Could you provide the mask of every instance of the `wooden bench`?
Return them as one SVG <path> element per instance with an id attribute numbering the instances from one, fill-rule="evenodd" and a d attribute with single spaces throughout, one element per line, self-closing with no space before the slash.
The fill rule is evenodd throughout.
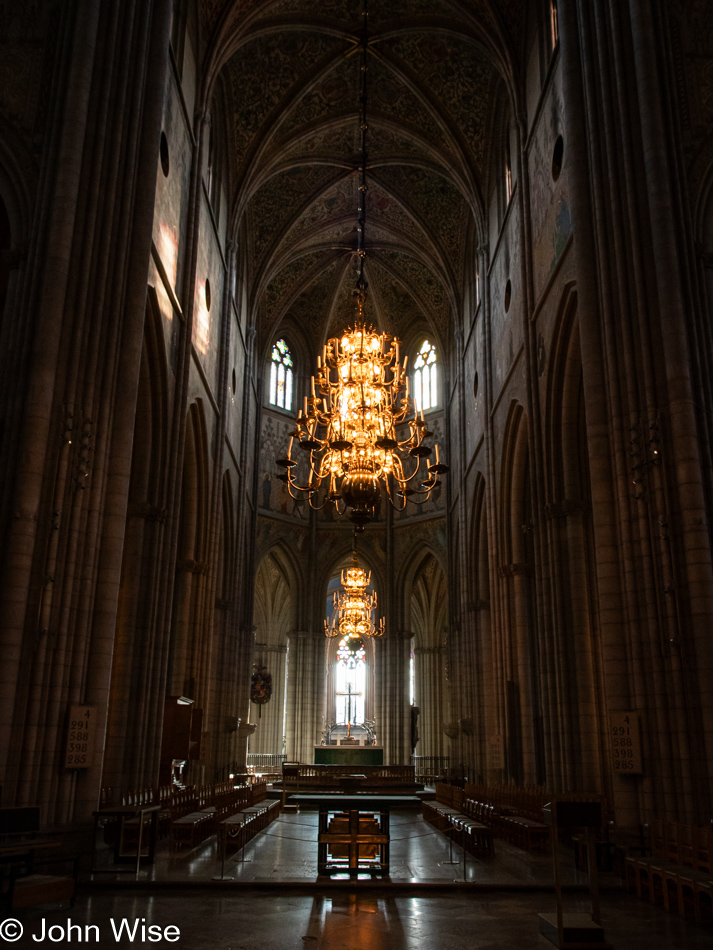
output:
<path id="1" fill-rule="evenodd" d="M 68 901 L 72 907 L 75 901 L 78 873 L 78 858 L 59 858 L 51 862 L 41 861 L 43 873 L 20 874 L 15 868 L 11 873 L 8 894 L 8 906 L 10 911 L 44 904 Z M 72 873 L 56 874 L 47 873 L 49 867 L 59 862 L 72 866 Z"/>
<path id="2" fill-rule="evenodd" d="M 278 800 L 265 801 L 247 806 L 241 811 L 222 821 L 218 827 L 218 851 L 224 861 L 228 848 L 239 851 L 256 835 L 266 827 L 279 815 L 280 805 Z"/>
<path id="3" fill-rule="evenodd" d="M 543 807 L 552 797 L 546 790 L 540 787 L 517 788 L 513 786 L 489 787 L 466 783 L 464 791 L 465 798 L 475 803 L 474 807 L 479 809 L 483 819 L 498 837 L 502 837 L 517 847 L 527 850 L 546 850 L 550 845 L 550 828 L 541 820 Z"/>
<path id="4" fill-rule="evenodd" d="M 686 823 L 656 819 L 651 824 L 651 856 L 628 855 L 625 860 L 626 885 L 628 890 L 642 899 L 685 917 L 690 917 L 701 923 L 713 924 L 713 830 L 710 826 L 700 827 Z"/>
<path id="5" fill-rule="evenodd" d="M 426 820 L 439 830 L 457 837 L 464 848 L 472 853 L 494 855 L 494 849 L 492 828 L 479 818 L 476 811 L 478 804 L 465 799 L 462 789 L 437 782 L 436 791 L 436 801 L 423 801 L 423 815 Z"/>
<path id="6" fill-rule="evenodd" d="M 78 873 L 78 857 L 55 854 L 62 846 L 62 839 L 53 835 L 38 836 L 40 829 L 40 810 L 38 806 L 0 807 L 0 877 L 6 872 L 8 877 L 7 899 L 8 909 L 12 910 L 68 900 L 73 906 Z M 52 873 L 60 865 L 64 865 L 61 873 Z"/>

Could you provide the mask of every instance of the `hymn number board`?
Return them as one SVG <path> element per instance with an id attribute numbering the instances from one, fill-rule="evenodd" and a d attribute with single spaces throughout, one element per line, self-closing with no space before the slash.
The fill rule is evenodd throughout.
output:
<path id="1" fill-rule="evenodd" d="M 71 706 L 70 709 L 65 760 L 65 767 L 77 769 L 89 768 L 92 762 L 94 747 L 96 728 L 97 710 L 95 706 Z"/>
<path id="2" fill-rule="evenodd" d="M 642 774 L 641 746 L 640 741 L 639 718 L 638 713 L 629 711 L 610 713 L 610 725 L 612 748 L 613 771 L 621 774 Z"/>

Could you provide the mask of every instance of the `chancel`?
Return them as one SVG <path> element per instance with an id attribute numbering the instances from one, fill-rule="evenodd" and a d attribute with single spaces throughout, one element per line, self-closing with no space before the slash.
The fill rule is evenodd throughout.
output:
<path id="1" fill-rule="evenodd" d="M 389 881 L 442 887 L 446 918 L 476 916 L 478 884 L 522 886 L 492 932 L 492 945 L 535 947 L 541 913 L 547 941 L 693 946 L 713 917 L 713 0 L 85 0 L 0 0 L 0 872 L 9 913 L 49 898 L 74 899 L 77 926 L 98 923 L 82 885 L 105 891 L 126 879 L 162 902 L 174 883 L 299 882 L 323 899 L 327 878 L 373 889 Z M 391 946 L 409 946 L 406 904 L 376 907 Z M 308 910 L 295 934 L 310 936 L 327 913 Z M 224 945 L 223 935 L 205 932 L 190 945 Z M 246 921 L 246 942 L 263 933 Z"/>

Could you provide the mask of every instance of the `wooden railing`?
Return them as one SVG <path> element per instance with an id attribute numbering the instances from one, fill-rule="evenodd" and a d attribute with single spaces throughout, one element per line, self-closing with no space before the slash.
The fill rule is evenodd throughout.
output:
<path id="1" fill-rule="evenodd" d="M 416 781 L 431 784 L 439 777 L 445 775 L 449 766 L 449 756 L 423 756 L 411 755 L 411 763 L 415 769 Z"/>
<path id="2" fill-rule="evenodd" d="M 299 766 L 288 767 L 288 772 L 306 783 L 311 779 L 326 780 L 333 780 L 336 784 L 341 776 L 350 776 L 356 773 L 365 775 L 370 782 L 415 782 L 415 770 L 413 766 L 357 765 L 339 765 L 327 764 L 323 765 L 305 764 L 299 764 Z"/>
<path id="3" fill-rule="evenodd" d="M 260 753 L 248 753 L 247 758 L 247 768 L 249 772 L 256 773 L 264 773 L 281 772 L 282 765 L 286 760 L 286 754 Z"/>
<path id="4" fill-rule="evenodd" d="M 283 788 L 292 790 L 337 789 L 342 787 L 342 779 L 357 774 L 366 776 L 360 787 L 367 788 L 376 788 L 382 790 L 387 788 L 408 789 L 416 784 L 415 771 L 413 766 L 362 765 L 356 766 L 327 764 L 323 765 L 286 763 L 283 768 Z"/>

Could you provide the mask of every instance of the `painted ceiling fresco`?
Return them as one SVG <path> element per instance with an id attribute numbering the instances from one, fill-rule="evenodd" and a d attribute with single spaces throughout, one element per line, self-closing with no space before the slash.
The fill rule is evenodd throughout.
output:
<path id="1" fill-rule="evenodd" d="M 251 0 L 224 4 L 214 1 L 202 5 L 202 35 L 222 50 L 223 76 L 234 116 L 230 158 L 238 191 L 232 214 L 248 246 L 250 305 L 258 315 L 259 346 L 262 350 L 288 325 L 299 327 L 308 346 L 320 346 L 329 333 L 340 331 L 353 319 L 357 237 L 360 65 L 360 4 L 352 0 Z M 369 316 L 378 327 L 406 338 L 417 325 L 447 348 L 462 290 L 468 229 L 482 220 L 487 123 L 495 88 L 520 18 L 520 0 L 369 0 L 367 258 Z"/>

